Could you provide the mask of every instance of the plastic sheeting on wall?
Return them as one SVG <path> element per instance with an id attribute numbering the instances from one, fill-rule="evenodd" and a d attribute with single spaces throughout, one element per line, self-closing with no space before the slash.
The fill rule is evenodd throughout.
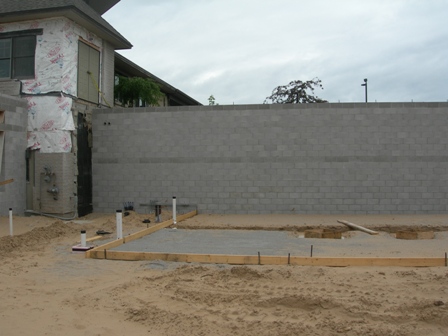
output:
<path id="1" fill-rule="evenodd" d="M 26 98 L 28 102 L 28 131 L 42 131 L 44 132 L 56 130 L 74 130 L 75 128 L 73 118 L 71 111 L 72 105 L 72 100 L 70 97 L 60 96 L 28 96 Z"/>
<path id="2" fill-rule="evenodd" d="M 72 98 L 63 96 L 32 96 L 26 97 L 28 104 L 28 131 L 35 132 L 45 132 L 58 130 L 71 131 L 75 130 L 75 125 L 73 121 L 72 111 L 72 106 L 73 102 Z"/>
<path id="3" fill-rule="evenodd" d="M 60 96 L 30 96 L 26 98 L 28 102 L 28 131 L 30 132 L 28 136 L 28 147 L 32 149 L 40 149 L 43 153 L 60 152 L 69 152 L 72 148 L 70 132 L 75 129 L 73 118 L 71 110 L 73 101 L 70 97 Z"/>
<path id="4" fill-rule="evenodd" d="M 72 148 L 71 133 L 70 131 L 66 131 L 54 130 L 56 131 L 40 132 L 28 132 L 28 145 L 30 149 L 40 149 L 40 153 L 53 153 L 70 152 Z"/>
<path id="5" fill-rule="evenodd" d="M 0 24 L 0 32 L 7 32 L 34 29 L 43 29 L 43 35 L 37 35 L 35 61 L 35 78 L 27 80 L 22 80 L 22 93 L 27 94 L 28 106 L 28 147 L 32 149 L 39 149 L 43 153 L 71 152 L 72 147 L 71 132 L 75 129 L 71 110 L 73 99 L 62 94 L 77 97 L 78 47 L 78 42 L 80 38 L 96 46 L 101 50 L 102 41 L 96 36 L 72 21 L 62 17 L 13 23 Z M 60 97 L 45 95 L 54 92 L 62 93 Z"/>
<path id="6" fill-rule="evenodd" d="M 85 40 L 101 48 L 101 40 L 93 34 L 89 32 L 72 21 L 65 18 L 61 18 L 46 19 L 14 23 L 0 24 L 0 32 L 18 31 L 32 29 L 43 29 L 43 35 L 37 35 L 35 59 L 35 78 L 22 81 L 22 93 L 27 94 L 43 94 L 53 92 L 61 92 L 75 96 L 77 95 L 77 74 L 78 52 L 78 41 L 80 37 Z"/>

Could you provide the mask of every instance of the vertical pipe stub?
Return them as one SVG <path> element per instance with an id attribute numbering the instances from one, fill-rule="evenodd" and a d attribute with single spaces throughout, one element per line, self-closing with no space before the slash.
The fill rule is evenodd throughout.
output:
<path id="1" fill-rule="evenodd" d="M 81 230 L 81 247 L 86 247 L 86 230 Z"/>
<path id="2" fill-rule="evenodd" d="M 122 227 L 122 210 L 117 210 L 116 213 L 116 217 L 117 235 L 117 239 L 121 239 L 123 238 Z"/>
<path id="3" fill-rule="evenodd" d="M 9 222 L 10 236 L 13 236 L 13 223 L 12 208 L 9 208 Z"/>
<path id="4" fill-rule="evenodd" d="M 156 222 L 159 223 L 161 222 L 161 212 L 162 212 L 161 210 L 162 206 L 158 204 L 156 204 L 155 207 L 155 214 Z"/>
<path id="5" fill-rule="evenodd" d="M 173 224 L 175 225 L 177 224 L 176 213 L 176 196 L 173 196 Z"/>

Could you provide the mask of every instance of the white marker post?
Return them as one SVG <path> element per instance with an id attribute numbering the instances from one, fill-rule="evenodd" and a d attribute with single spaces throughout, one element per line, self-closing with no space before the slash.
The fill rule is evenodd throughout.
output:
<path id="1" fill-rule="evenodd" d="M 123 238 L 122 225 L 122 210 L 118 210 L 116 211 L 116 215 L 117 233 L 117 239 L 121 239 Z"/>
<path id="2" fill-rule="evenodd" d="M 81 230 L 81 247 L 86 247 L 86 230 Z"/>
<path id="3" fill-rule="evenodd" d="M 177 224 L 176 215 L 176 198 L 177 197 L 173 196 L 173 224 L 175 225 Z"/>
<path id="4" fill-rule="evenodd" d="M 9 208 L 9 224 L 10 232 L 10 236 L 13 236 L 13 223 L 12 208 Z"/>

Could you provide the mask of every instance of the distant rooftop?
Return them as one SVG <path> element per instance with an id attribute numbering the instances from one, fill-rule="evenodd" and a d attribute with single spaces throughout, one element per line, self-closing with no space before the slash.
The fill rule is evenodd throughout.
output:
<path id="1" fill-rule="evenodd" d="M 161 91 L 165 94 L 169 100 L 171 106 L 199 105 L 203 105 L 201 103 L 156 76 L 131 61 L 120 54 L 116 52 L 115 55 L 115 70 L 117 74 L 129 77 L 136 77 L 149 78 L 156 82 L 161 87 Z"/>
<path id="2" fill-rule="evenodd" d="M 74 21 L 112 44 L 115 49 L 128 49 L 132 48 L 132 44 L 126 39 L 105 20 L 100 16 L 115 5 L 120 0 L 23 0 L 0 0 L 0 24 L 21 21 L 42 19 L 60 16 L 66 17 Z"/>
<path id="3" fill-rule="evenodd" d="M 102 15 L 108 11 L 111 8 L 117 4 L 120 0 L 84 0 L 87 4 L 95 10 L 98 14 Z"/>

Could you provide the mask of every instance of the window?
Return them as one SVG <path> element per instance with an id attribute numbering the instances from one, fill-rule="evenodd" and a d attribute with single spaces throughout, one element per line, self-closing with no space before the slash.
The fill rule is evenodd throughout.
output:
<path id="1" fill-rule="evenodd" d="M 42 29 L 37 29 L 35 30 L 31 30 L 6 33 L 0 33 L 0 78 L 19 79 L 34 78 L 35 74 L 35 59 L 36 39 L 36 35 L 42 34 Z"/>
<path id="2" fill-rule="evenodd" d="M 100 57 L 100 52 L 96 49 L 92 47 L 87 44 L 80 41 L 79 43 L 78 56 L 78 97 L 85 100 L 96 103 L 100 102 L 99 101 L 99 85 Z"/>

